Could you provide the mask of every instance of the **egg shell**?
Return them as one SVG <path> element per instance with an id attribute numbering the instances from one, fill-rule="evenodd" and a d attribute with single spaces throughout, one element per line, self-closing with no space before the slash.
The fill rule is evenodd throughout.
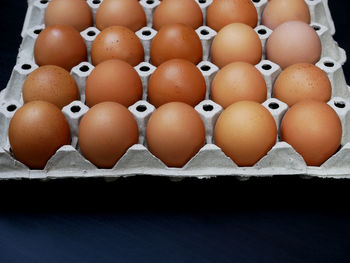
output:
<path id="1" fill-rule="evenodd" d="M 290 66 L 283 70 L 274 83 L 273 96 L 291 106 L 300 101 L 306 99 L 312 99 L 321 101 L 326 102 L 330 100 L 332 92 L 332 89 L 330 81 L 326 73 L 319 68 L 312 64 L 304 63 L 299 63 Z"/>
<path id="2" fill-rule="evenodd" d="M 163 26 L 158 32 L 152 41 L 150 50 L 151 62 L 153 65 L 158 66 L 164 62 L 170 59 L 178 58 L 182 59 L 186 59 L 195 64 L 197 64 L 201 61 L 203 53 L 202 45 L 199 37 L 195 31 L 190 27 L 183 24 L 169 24 Z"/>
<path id="3" fill-rule="evenodd" d="M 211 59 L 214 64 L 221 68 L 228 64 L 233 62 L 240 61 L 247 62 L 254 65 L 260 61 L 262 57 L 262 45 L 258 35 L 251 27 L 241 23 L 234 23 L 228 25 L 221 29 L 215 37 L 212 43 L 211 50 Z"/>
<path id="4" fill-rule="evenodd" d="M 129 1 L 121 0 L 104 0 L 101 4 L 97 10 L 96 17 L 96 27 L 100 30 L 105 29 L 110 26 L 122 26 L 126 27 L 135 32 L 145 26 L 146 26 L 146 16 L 144 11 L 138 0 L 127 0 Z"/>
<path id="5" fill-rule="evenodd" d="M 271 29 L 274 29 L 281 24 L 288 21 L 302 21 L 310 25 L 310 19 L 311 21 L 310 15 L 309 8 L 305 1 L 306 0 L 273 0 L 268 3 L 265 8 L 262 15 L 261 23 Z"/>
<path id="6" fill-rule="evenodd" d="M 181 102 L 170 102 L 159 107 L 151 116 L 147 124 L 146 133 L 147 144 L 149 151 L 157 157 L 169 167 L 182 167 L 198 152 L 205 142 L 205 127 L 198 113 L 190 106 Z"/>
<path id="7" fill-rule="evenodd" d="M 79 93 L 77 85 L 73 77 L 64 69 L 60 67 L 52 65 L 46 65 L 38 68 L 28 75 L 23 85 L 22 91 L 24 104 L 25 103 L 36 100 L 41 100 L 49 102 L 54 104 L 61 109 L 66 105 L 75 100 L 78 100 L 79 96 Z"/>
<path id="8" fill-rule="evenodd" d="M 258 16 L 257 11 L 252 1 L 242 0 L 214 0 L 208 8 L 206 17 L 206 21 L 207 25 L 216 31 L 220 30 L 225 26 L 234 23 L 242 23 L 247 25 L 253 28 L 257 25 L 258 20 Z"/>
<path id="9" fill-rule="evenodd" d="M 252 166 L 264 156 L 275 144 L 277 137 L 277 128 L 274 119 L 268 110 L 259 103 L 251 101 L 240 101 L 231 105 L 222 112 L 216 123 L 214 133 L 215 144 L 219 146 L 225 154 L 229 157 L 239 166 Z"/>
<path id="10" fill-rule="evenodd" d="M 87 59 L 87 50 L 83 39 L 77 30 L 70 26 L 62 25 L 58 25 L 56 26 L 48 26 L 43 30 L 39 34 L 35 42 L 34 49 L 34 55 L 35 61 L 39 66 L 46 65 L 56 65 L 70 71 L 72 67 Z"/>
<path id="11" fill-rule="evenodd" d="M 195 1 L 191 0 L 166 0 L 161 3 L 155 10 L 153 17 L 153 29 L 159 30 L 164 24 L 181 23 L 187 25 L 195 29 L 203 25 L 203 15 L 201 10 L 199 6 Z"/>
<path id="12" fill-rule="evenodd" d="M 183 59 L 173 59 L 165 62 L 158 67 L 151 76 L 148 85 L 148 98 L 151 104 L 157 107 L 168 102 L 178 101 L 186 103 L 194 107 L 205 98 L 206 90 L 206 84 L 203 76 L 200 70 L 195 65 L 188 61 Z"/>
<path id="13" fill-rule="evenodd" d="M 265 101 L 267 97 L 267 89 L 266 84 L 264 78 L 260 72 L 252 65 L 248 63 L 244 62 L 235 62 L 227 65 L 220 70 L 218 72 L 214 78 L 211 87 L 211 96 L 212 100 L 219 104 L 224 108 L 226 108 L 230 105 L 238 101 L 245 100 L 250 100 L 255 101 L 261 103 Z"/>
<path id="14" fill-rule="evenodd" d="M 47 6 L 45 12 L 45 18 L 44 18 L 46 26 L 57 25 L 66 25 L 71 26 L 80 32 L 89 27 L 93 25 L 93 18 L 91 9 L 87 2 L 83 0 L 51 0 Z"/>
<path id="15" fill-rule="evenodd" d="M 128 109 L 122 105 L 114 102 L 102 102 L 89 109 L 80 122 L 78 136 L 80 149 L 85 158 L 100 168 L 112 168 L 124 153 L 134 144 L 138 143 L 138 129 L 136 121 Z"/>
<path id="16" fill-rule="evenodd" d="M 113 101 L 121 104 L 127 107 L 133 104 L 142 98 L 142 83 L 140 78 L 135 69 L 125 61 L 113 59 L 104 61 L 97 65 L 92 71 L 87 79 L 85 93 L 87 106 L 91 107 L 99 103 L 106 101 Z"/>
<path id="17" fill-rule="evenodd" d="M 61 146 L 66 145 L 70 143 L 70 132 L 68 123 L 59 108 L 49 102 L 41 101 L 31 101 L 18 109 L 11 120 L 9 127 L 9 139 L 12 151 L 17 159 L 32 169 L 43 169 L 50 158 Z"/>
<path id="18" fill-rule="evenodd" d="M 127 28 L 122 26 L 110 26 L 99 33 L 95 39 L 92 45 L 91 52 L 91 57 L 93 65 L 97 65 L 103 61 L 110 59 L 120 59 L 125 61 L 131 65 L 135 66 L 144 60 L 144 50 L 142 45 L 139 39 L 134 32 Z"/>
<path id="19" fill-rule="evenodd" d="M 281 125 L 281 138 L 292 146 L 304 159 L 308 166 L 319 166 L 334 154 L 340 146 L 342 135 L 342 128 L 340 119 L 334 110 L 327 104 L 323 102 L 311 100 L 305 100 L 295 104 L 288 110 L 283 119 Z"/>
<path id="20" fill-rule="evenodd" d="M 320 38 L 312 27 L 305 23 L 300 21 L 289 21 L 278 26 L 271 34 L 266 43 L 266 58 L 276 63 L 283 69 L 291 65 L 298 63 L 308 63 L 315 64 L 321 57 L 322 48 Z"/>

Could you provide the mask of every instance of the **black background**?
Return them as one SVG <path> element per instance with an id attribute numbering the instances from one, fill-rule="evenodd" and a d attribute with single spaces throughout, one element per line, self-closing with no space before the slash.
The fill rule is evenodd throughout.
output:
<path id="1" fill-rule="evenodd" d="M 103 179 L 79 179 L 40 181 L 21 180 L 0 181 L 0 262 L 184 262 L 350 262 L 350 180 L 312 179 L 308 180 L 293 176 L 284 176 L 262 179 L 257 178 L 242 182 L 232 178 L 220 178 L 207 180 L 189 179 L 179 182 L 172 182 L 165 178 L 140 176 L 106 183 Z M 0 28 L 0 88 L 4 88 L 10 76 L 21 39 L 20 34 L 27 5 L 25 0 L 0 0 L 1 19 Z M 330 0 L 329 4 L 337 31 L 335 37 L 341 47 L 350 51 L 350 42 L 348 27 L 348 3 L 344 0 Z M 349 79 L 349 62 L 343 68 L 347 79 Z"/>

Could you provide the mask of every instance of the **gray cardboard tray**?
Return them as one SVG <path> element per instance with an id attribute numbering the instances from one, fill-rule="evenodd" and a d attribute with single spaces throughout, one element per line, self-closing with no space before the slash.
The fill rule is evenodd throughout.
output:
<path id="1" fill-rule="evenodd" d="M 299 175 L 305 178 L 312 177 L 350 178 L 350 112 L 350 90 L 346 83 L 342 67 L 346 60 L 345 51 L 339 47 L 333 39 L 334 27 L 326 1 L 317 0 L 311 1 L 305 0 L 309 6 L 312 19 L 312 25 L 320 36 L 323 50 L 322 58 L 316 65 L 326 72 L 332 84 L 332 98 L 328 103 L 337 113 L 341 120 L 343 129 L 342 146 L 338 152 L 319 167 L 311 167 L 306 165 L 302 157 L 288 144 L 278 139 L 275 145 L 266 156 L 251 167 L 239 167 L 230 159 L 214 144 L 212 136 L 216 120 L 222 111 L 222 107 L 210 100 L 209 92 L 211 83 L 218 69 L 210 60 L 209 48 L 217 32 L 204 25 L 196 30 L 202 42 L 203 48 L 203 61 L 197 65 L 205 77 L 207 88 L 206 99 L 195 107 L 201 116 L 206 128 L 206 143 L 198 153 L 182 168 L 169 168 L 149 152 L 145 144 L 145 129 L 148 120 L 155 108 L 147 102 L 147 91 L 148 79 L 156 68 L 149 63 L 149 49 L 151 41 L 157 32 L 152 28 L 151 16 L 159 1 L 140 1 L 146 12 L 148 25 L 136 32 L 145 49 L 145 61 L 135 67 L 142 80 L 144 91 L 142 100 L 129 107 L 138 124 L 140 132 L 139 142 L 130 148 L 112 169 L 98 169 L 80 154 L 77 133 L 79 122 L 84 114 L 88 111 L 88 107 L 84 104 L 85 96 L 84 92 L 86 79 L 94 67 L 89 59 L 73 68 L 70 72 L 77 82 L 80 92 L 80 100 L 73 102 L 62 109 L 70 125 L 72 140 L 71 145 L 62 146 L 49 161 L 43 170 L 32 170 L 16 160 L 12 155 L 7 134 L 9 123 L 14 113 L 23 103 L 21 92 L 23 83 L 27 75 L 38 67 L 35 63 L 33 56 L 33 48 L 35 40 L 41 29 L 46 26 L 42 24 L 47 0 L 29 1 L 28 9 L 23 28 L 23 40 L 19 50 L 17 61 L 6 88 L 0 94 L 0 179 L 37 178 L 45 179 L 49 178 L 82 177 L 121 177 L 137 175 L 149 175 L 166 176 L 176 180 L 187 177 L 208 178 L 218 176 L 235 176 L 241 179 L 246 179 L 252 176 L 263 177 L 277 175 Z M 262 104 L 272 113 L 278 128 L 284 114 L 288 109 L 286 104 L 276 99 L 271 97 L 272 88 L 274 81 L 281 71 L 278 65 L 265 59 L 264 54 L 262 60 L 255 66 L 264 76 L 268 89 L 268 99 Z M 99 32 L 98 28 L 92 27 L 81 32 L 90 54 L 91 44 Z M 258 25 L 255 29 L 264 45 L 272 31 L 264 26 Z M 260 16 L 268 0 L 261 0 L 254 2 Z M 207 7 L 212 1 L 198 1 L 205 17 Z M 95 14 L 100 1 L 89 1 L 87 1 Z"/>

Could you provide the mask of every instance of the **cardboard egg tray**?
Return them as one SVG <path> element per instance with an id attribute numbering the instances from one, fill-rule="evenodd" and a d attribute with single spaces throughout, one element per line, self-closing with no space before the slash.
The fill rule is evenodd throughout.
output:
<path id="1" fill-rule="evenodd" d="M 131 147 L 116 164 L 112 169 L 99 169 L 81 155 L 77 138 L 79 122 L 89 108 L 84 104 L 85 98 L 84 92 L 86 80 L 94 67 L 91 63 L 90 50 L 93 41 L 100 31 L 96 27 L 91 27 L 81 32 L 89 53 L 88 61 L 80 63 L 71 70 L 71 74 L 75 79 L 78 85 L 80 93 L 80 100 L 65 106 L 62 110 L 69 123 L 72 137 L 71 144 L 61 147 L 48 162 L 43 170 L 32 170 L 15 159 L 11 151 L 7 134 L 9 122 L 17 109 L 23 104 L 22 94 L 22 86 L 27 75 L 38 67 L 35 63 L 33 55 L 33 49 L 36 38 L 44 26 L 44 15 L 48 0 L 28 0 L 28 8 L 22 32 L 23 41 L 20 47 L 16 63 L 7 86 L 0 94 L 0 179 L 38 178 L 43 179 L 52 178 L 79 177 L 97 177 L 114 178 L 138 175 L 149 175 L 166 176 L 176 180 L 188 177 L 207 178 L 219 176 L 235 176 L 240 179 L 247 179 L 252 176 L 297 175 L 306 178 L 315 177 L 350 178 L 350 89 L 346 83 L 342 67 L 346 60 L 346 55 L 344 50 L 338 47 L 332 36 L 335 30 L 328 6 L 327 0 L 305 0 L 309 7 L 311 18 L 311 24 L 319 35 L 322 43 L 322 57 L 316 65 L 326 72 L 332 84 L 332 97 L 328 104 L 336 111 L 342 122 L 343 131 L 341 147 L 335 154 L 319 167 L 307 166 L 301 156 L 289 145 L 278 138 L 274 147 L 259 161 L 253 167 L 239 167 L 214 144 L 213 137 L 213 132 L 217 118 L 223 110 L 221 106 L 210 100 L 210 88 L 211 82 L 219 68 L 211 63 L 209 50 L 216 32 L 205 25 L 199 27 L 196 31 L 200 38 L 203 46 L 203 61 L 196 65 L 201 71 L 205 79 L 207 87 L 206 99 L 195 107 L 204 122 L 206 130 L 206 143 L 194 157 L 182 168 L 169 168 L 157 158 L 148 151 L 145 141 L 145 130 L 148 119 L 156 108 L 147 101 L 147 87 L 149 78 L 156 68 L 150 63 L 149 52 L 151 41 L 157 32 L 152 27 L 152 15 L 156 7 L 161 3 L 157 0 L 144 0 L 140 1 L 147 15 L 147 26 L 136 32 L 144 47 L 146 60 L 135 67 L 142 81 L 143 87 L 143 99 L 128 108 L 137 121 L 140 133 L 139 142 Z M 256 66 L 264 77 L 268 88 L 267 100 L 263 104 L 271 113 L 275 120 L 278 128 L 282 119 L 288 108 L 286 104 L 276 99 L 271 97 L 273 83 L 282 70 L 278 65 L 265 59 L 264 53 L 262 59 Z M 266 41 L 272 31 L 259 23 L 255 30 L 258 34 L 264 47 Z M 260 21 L 262 10 L 267 5 L 267 0 L 252 0 L 257 9 Z M 196 0 L 202 10 L 205 19 L 206 11 L 213 0 Z M 95 15 L 101 0 L 89 0 L 87 1 Z"/>

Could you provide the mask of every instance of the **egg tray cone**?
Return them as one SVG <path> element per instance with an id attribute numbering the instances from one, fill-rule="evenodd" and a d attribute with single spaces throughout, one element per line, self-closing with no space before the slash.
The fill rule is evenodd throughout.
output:
<path id="1" fill-rule="evenodd" d="M 219 68 L 211 63 L 209 51 L 212 41 L 216 34 L 214 30 L 204 25 L 196 30 L 201 40 L 203 47 L 203 61 L 196 65 L 201 71 L 205 79 L 207 87 L 206 99 L 195 107 L 204 122 L 206 130 L 206 143 L 194 157 L 182 168 L 170 168 L 149 152 L 145 140 L 145 130 L 148 119 L 156 108 L 147 101 L 147 92 L 148 80 L 156 68 L 149 62 L 149 52 L 151 41 L 157 32 L 152 27 L 152 14 L 159 1 L 139 1 L 146 11 L 148 26 L 136 32 L 145 49 L 145 61 L 134 67 L 142 79 L 143 89 L 143 99 L 128 108 L 137 121 L 140 131 L 139 142 L 130 148 L 112 169 L 99 169 L 81 155 L 77 138 L 79 122 L 89 108 L 84 104 L 85 98 L 84 92 L 86 80 L 94 67 L 91 63 L 90 50 L 93 41 L 100 31 L 96 27 L 91 27 L 81 32 L 86 44 L 89 55 L 88 61 L 80 63 L 71 70 L 71 74 L 75 79 L 78 85 L 80 93 L 80 100 L 73 102 L 61 109 L 69 122 L 72 137 L 71 145 L 62 146 L 48 162 L 43 170 L 31 170 L 13 157 L 8 140 L 8 125 L 16 110 L 23 104 L 22 87 L 26 76 L 38 67 L 35 63 L 33 52 L 34 43 L 39 33 L 45 26 L 43 17 L 48 0 L 28 1 L 28 9 L 22 32 L 23 40 L 19 50 L 17 61 L 6 88 L 0 94 L 0 179 L 37 178 L 45 179 L 49 178 L 82 177 L 122 177 L 138 175 L 145 175 L 166 176 L 176 180 L 188 177 L 205 178 L 220 176 L 235 176 L 241 179 L 246 179 L 252 176 L 265 177 L 276 175 L 298 175 L 304 178 L 311 177 L 350 178 L 350 90 L 346 83 L 342 67 L 346 60 L 345 51 L 339 47 L 332 37 L 335 30 L 330 14 L 327 1 L 317 0 L 312 1 L 306 0 L 310 10 L 312 25 L 320 37 L 322 45 L 322 57 L 316 65 L 326 72 L 331 82 L 332 88 L 332 97 L 328 104 L 336 111 L 342 122 L 343 133 L 341 147 L 338 152 L 319 167 L 307 166 L 301 156 L 288 144 L 278 139 L 274 147 L 260 160 L 253 167 L 239 167 L 229 158 L 222 151 L 213 141 L 213 132 L 217 118 L 223 110 L 221 106 L 210 100 L 210 91 L 211 82 Z M 280 122 L 288 109 L 287 105 L 283 102 L 271 97 L 273 83 L 282 70 L 277 64 L 265 59 L 264 53 L 262 59 L 255 67 L 263 74 L 268 88 L 268 99 L 262 104 L 270 111 L 276 122 L 279 131 Z M 255 29 L 259 36 L 263 46 L 272 32 L 269 28 L 259 24 Z M 260 17 L 267 0 L 253 1 Z M 207 8 L 212 1 L 198 1 L 205 17 Z M 101 1 L 89 0 L 94 15 Z"/>

